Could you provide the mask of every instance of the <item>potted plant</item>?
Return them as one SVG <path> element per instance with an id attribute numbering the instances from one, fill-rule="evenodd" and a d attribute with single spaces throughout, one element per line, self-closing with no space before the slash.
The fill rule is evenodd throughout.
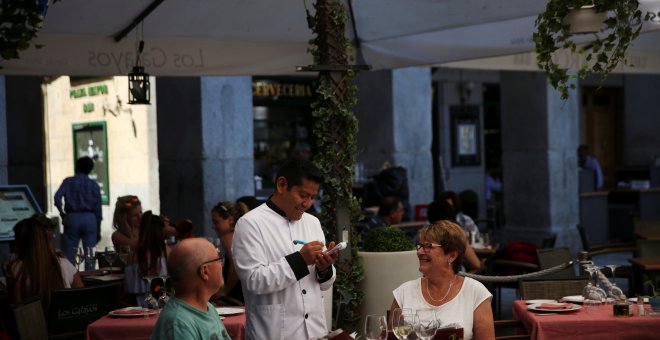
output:
<path id="1" fill-rule="evenodd" d="M 533 35 L 538 67 L 544 71 L 551 85 L 560 92 L 562 99 L 568 99 L 568 91 L 576 88 L 574 83 L 568 84 L 570 79 L 577 77 L 568 73 L 569 69 L 561 66 L 553 57 L 557 51 L 564 50 L 583 57 L 584 63 L 577 72 L 577 76 L 582 79 L 591 74 L 600 75 L 600 82 L 604 81 L 609 73 L 621 62 L 626 65 L 630 65 L 627 60 L 626 53 L 633 40 L 638 36 L 642 27 L 642 14 L 637 0 L 550 0 L 547 4 L 545 11 L 539 14 L 535 22 L 536 30 Z M 594 33 L 594 40 L 584 45 L 579 45 L 574 39 L 576 34 Z M 585 22 L 586 17 L 600 29 L 593 29 L 580 26 Z M 648 14 L 644 19 L 648 20 Z"/>
<path id="2" fill-rule="evenodd" d="M 650 291 L 652 295 L 649 298 L 649 302 L 651 305 L 652 310 L 655 312 L 660 312 L 660 288 L 656 289 L 652 281 L 650 280 L 649 280 L 644 283 L 646 287 L 647 286 L 648 286 L 652 289 Z"/>
<path id="3" fill-rule="evenodd" d="M 385 315 L 390 308 L 393 297 L 392 291 L 404 282 L 415 279 L 421 275 L 418 270 L 419 264 L 414 245 L 410 237 L 401 229 L 394 227 L 379 227 L 369 232 L 364 239 L 363 246 L 358 253 L 364 272 L 364 278 L 360 285 L 360 289 L 364 294 L 364 298 L 360 308 L 360 321 L 359 325 L 363 325 L 367 314 L 380 314 Z"/>

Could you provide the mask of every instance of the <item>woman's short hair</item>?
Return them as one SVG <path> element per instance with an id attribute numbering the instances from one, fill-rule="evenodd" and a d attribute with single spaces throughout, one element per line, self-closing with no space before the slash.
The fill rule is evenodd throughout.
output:
<path id="1" fill-rule="evenodd" d="M 465 255 L 467 240 L 464 230 L 457 224 L 451 221 L 443 220 L 434 222 L 420 231 L 419 239 L 425 241 L 440 244 L 446 253 L 457 251 L 457 258 L 452 263 L 452 268 L 455 273 L 459 272 Z"/>

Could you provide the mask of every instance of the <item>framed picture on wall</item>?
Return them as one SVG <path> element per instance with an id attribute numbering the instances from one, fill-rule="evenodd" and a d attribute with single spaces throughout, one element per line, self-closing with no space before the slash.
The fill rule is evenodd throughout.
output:
<path id="1" fill-rule="evenodd" d="M 97 182 L 100 188 L 102 203 L 109 204 L 109 188 L 108 165 L 107 135 L 106 126 L 106 122 L 96 122 L 72 124 L 74 153 L 74 161 L 81 157 L 88 156 L 94 160 L 94 167 L 89 176 L 93 180 Z"/>
<path id="2" fill-rule="evenodd" d="M 452 149 L 452 166 L 456 167 L 467 166 L 480 166 L 481 160 L 481 146 L 479 114 L 479 106 L 476 105 L 450 106 L 450 110 Z"/>

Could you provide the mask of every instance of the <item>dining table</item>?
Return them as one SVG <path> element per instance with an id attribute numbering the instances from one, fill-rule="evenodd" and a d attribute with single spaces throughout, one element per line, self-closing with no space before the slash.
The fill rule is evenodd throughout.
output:
<path id="1" fill-rule="evenodd" d="M 636 228 L 634 232 L 635 236 L 640 239 L 653 240 L 660 240 L 660 227 L 648 227 L 644 228 Z"/>
<path id="2" fill-rule="evenodd" d="M 544 340 L 561 339 L 599 340 L 604 339 L 612 340 L 635 339 L 658 339 L 660 330 L 660 315 L 652 315 L 639 316 L 634 307 L 634 315 L 630 317 L 615 317 L 613 311 L 613 304 L 605 304 L 580 308 L 576 310 L 537 312 L 530 309 L 524 300 L 517 300 L 512 303 L 512 314 L 514 319 L 521 321 L 532 339 Z M 648 302 L 645 306 L 646 312 L 651 311 Z"/>
<path id="3" fill-rule="evenodd" d="M 122 317 L 117 317 L 109 315 L 104 316 L 92 323 L 87 328 L 87 340 L 113 340 L 117 339 L 126 340 L 138 340 L 149 339 L 158 319 L 158 313 L 150 316 Z M 245 334 L 246 316 L 244 311 L 244 307 L 231 307 L 231 309 L 242 309 L 244 312 L 227 314 L 222 316 L 222 321 L 226 329 L 229 336 L 234 340 L 240 340 L 245 338 Z"/>

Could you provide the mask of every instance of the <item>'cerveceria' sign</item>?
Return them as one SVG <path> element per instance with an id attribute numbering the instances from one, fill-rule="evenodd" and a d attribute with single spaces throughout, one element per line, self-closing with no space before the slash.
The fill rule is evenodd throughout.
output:
<path id="1" fill-rule="evenodd" d="M 267 81 L 260 80 L 252 82 L 253 97 L 284 97 L 307 98 L 311 98 L 313 95 L 313 90 L 311 84 L 307 83 L 286 83 L 274 81 Z"/>

